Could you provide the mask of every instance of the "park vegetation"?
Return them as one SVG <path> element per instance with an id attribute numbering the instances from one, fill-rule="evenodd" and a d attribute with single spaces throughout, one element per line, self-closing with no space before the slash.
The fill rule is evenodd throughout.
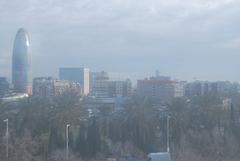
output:
<path id="1" fill-rule="evenodd" d="M 52 99 L 44 98 L 29 98 L 16 103 L 0 103 L 0 120 L 9 119 L 9 161 L 65 161 L 65 148 L 66 144 L 65 133 L 66 124 L 71 124 L 69 131 L 69 146 L 70 150 L 69 161 L 96 160 L 104 160 L 107 158 L 115 158 L 119 159 L 128 156 L 132 156 L 141 161 L 146 160 L 146 155 L 151 152 L 166 151 L 167 147 L 166 140 L 166 128 L 167 117 L 170 117 L 170 148 L 173 161 L 236 161 L 240 156 L 240 127 L 238 111 L 240 107 L 238 94 L 235 94 L 232 105 L 229 109 L 223 108 L 221 96 L 206 95 L 202 96 L 196 96 L 189 98 L 176 98 L 167 102 L 160 102 L 157 100 L 153 100 L 135 95 L 131 96 L 121 109 L 114 109 L 103 106 L 99 108 L 89 110 L 87 98 L 79 99 L 74 93 L 69 91 L 60 96 Z M 6 126 L 3 121 L 0 124 L 0 157 L 2 161 L 6 160 L 6 138 L 5 134 Z"/>

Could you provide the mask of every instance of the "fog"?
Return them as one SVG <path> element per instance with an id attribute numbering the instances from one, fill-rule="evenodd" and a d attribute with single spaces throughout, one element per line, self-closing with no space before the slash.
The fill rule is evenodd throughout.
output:
<path id="1" fill-rule="evenodd" d="M 237 69 L 240 69 L 239 56 L 240 43 L 239 30 L 240 24 L 238 20 L 240 2 L 236 0 L 170 0 L 166 1 L 150 0 L 128 0 L 124 1 L 116 0 L 107 0 L 103 2 L 95 0 L 83 0 L 79 1 L 69 0 L 68 2 L 61 0 L 32 0 L 20 1 L 14 0 L 10 1 L 4 0 L 0 0 L 0 75 L 10 77 L 11 73 L 11 61 L 13 42 L 17 29 L 23 27 L 27 29 L 30 35 L 31 39 L 33 70 L 33 76 L 53 76 L 57 77 L 59 67 L 73 67 L 84 66 L 88 67 L 93 71 L 97 71 L 104 70 L 115 73 L 120 73 L 123 78 L 133 74 L 142 76 L 154 74 L 154 71 L 158 69 L 162 75 L 170 75 L 175 78 L 186 80 L 200 79 L 203 80 L 223 80 L 240 81 L 240 76 Z"/>

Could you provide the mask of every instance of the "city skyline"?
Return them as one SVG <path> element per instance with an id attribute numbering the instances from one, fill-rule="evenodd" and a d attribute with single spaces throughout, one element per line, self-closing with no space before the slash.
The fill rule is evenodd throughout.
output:
<path id="1" fill-rule="evenodd" d="M 239 49 L 240 44 L 237 17 L 239 10 L 239 2 L 235 0 L 223 0 L 191 1 L 187 0 L 183 3 L 178 0 L 171 0 L 167 2 L 161 2 L 153 0 L 147 1 L 139 1 L 125 2 L 109 0 L 108 4 L 103 4 L 97 1 L 89 2 L 85 0 L 80 2 L 71 2 L 66 5 L 61 1 L 54 0 L 50 2 L 29 0 L 25 2 L 19 2 L 15 1 L 3 3 L 0 13 L 0 36 L 0 75 L 10 77 L 11 75 L 11 61 L 12 45 L 17 28 L 22 26 L 27 28 L 31 35 L 32 40 L 33 58 L 33 77 L 42 76 L 52 76 L 57 77 L 57 72 L 59 67 L 72 67 L 87 66 L 93 71 L 99 71 L 103 70 L 116 73 L 124 73 L 121 75 L 141 75 L 146 76 L 153 75 L 155 70 L 159 70 L 161 75 L 169 75 L 175 78 L 185 80 L 192 80 L 196 79 L 205 80 L 221 80 L 240 81 L 240 76 L 237 69 L 240 68 L 239 57 Z M 20 19 L 13 19 L 18 16 L 23 17 Z M 65 16 L 59 18 L 61 14 Z"/>
<path id="2" fill-rule="evenodd" d="M 10 0 L 0 0 L 0 143 L 0 161 L 239 161 L 240 155 L 240 25 L 239 17 L 240 9 L 240 0 L 107 0 L 103 1 L 95 0 Z"/>

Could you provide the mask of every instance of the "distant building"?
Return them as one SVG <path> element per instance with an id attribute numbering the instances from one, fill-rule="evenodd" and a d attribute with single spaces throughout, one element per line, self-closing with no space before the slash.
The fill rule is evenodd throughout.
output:
<path id="1" fill-rule="evenodd" d="M 228 81 L 220 81 L 216 82 L 217 84 L 217 89 L 219 94 L 229 94 L 230 92 L 234 92 L 239 93 L 239 83 L 232 83 Z"/>
<path id="2" fill-rule="evenodd" d="M 144 80 L 138 80 L 137 83 L 137 93 L 140 95 L 154 99 L 167 100 L 174 98 L 175 94 L 175 86 L 176 82 L 175 81 L 167 80 L 160 80 L 150 79 L 146 79 Z"/>
<path id="3" fill-rule="evenodd" d="M 232 106 L 232 100 L 229 98 L 227 98 L 222 101 L 223 109 L 226 111 L 230 111 Z"/>
<path id="4" fill-rule="evenodd" d="M 185 82 L 178 82 L 174 83 L 174 97 L 183 97 L 185 94 L 185 87 L 184 89 Z"/>
<path id="5" fill-rule="evenodd" d="M 74 82 L 66 80 L 56 80 L 53 82 L 54 90 L 54 94 L 57 96 L 62 94 L 66 91 L 71 91 L 75 92 L 80 96 L 82 93 L 83 95 L 80 84 L 78 82 Z"/>
<path id="6" fill-rule="evenodd" d="M 130 95 L 132 91 L 132 85 L 130 80 L 129 79 L 125 80 L 110 80 L 107 72 L 103 71 L 99 72 L 91 72 L 90 75 L 90 95 L 93 96 L 100 98 L 107 98 L 122 97 L 126 97 Z"/>
<path id="7" fill-rule="evenodd" d="M 148 154 L 148 161 L 171 161 L 171 158 L 170 153 L 166 152 L 160 152 L 156 153 L 152 153 Z"/>
<path id="8" fill-rule="evenodd" d="M 91 109 L 99 111 L 100 110 L 104 110 L 106 112 L 112 112 L 116 110 L 122 110 L 126 105 L 129 99 L 126 97 L 114 97 L 110 98 L 98 97 L 87 97 L 86 101 L 85 99 L 85 104 L 87 109 Z M 97 111 L 96 113 L 98 113 Z"/>
<path id="9" fill-rule="evenodd" d="M 91 95 L 94 91 L 93 92 L 94 88 L 94 85 L 96 81 L 104 81 L 109 80 L 109 77 L 107 72 L 103 71 L 99 72 L 90 72 L 90 82 L 89 87 L 90 93 Z"/>
<path id="10" fill-rule="evenodd" d="M 122 97 L 126 97 L 130 95 L 131 93 L 131 82 L 130 80 L 122 81 L 104 80 L 95 80 L 93 87 L 92 94 L 93 96 L 105 98 Z"/>
<path id="11" fill-rule="evenodd" d="M 151 77 L 149 78 L 152 80 L 158 80 L 167 81 L 171 80 L 171 77 L 167 76 L 161 76 L 157 74 L 155 75 L 157 76 Z"/>
<path id="12" fill-rule="evenodd" d="M 59 71 L 59 79 L 62 80 L 67 80 L 76 82 L 80 83 L 82 90 L 82 91 L 84 95 L 88 95 L 89 93 L 89 69 L 87 68 L 60 68 Z"/>
<path id="13" fill-rule="evenodd" d="M 7 103 L 16 103 L 24 99 L 28 99 L 29 97 L 29 95 L 25 93 L 9 93 L 5 95 L 5 96 L 0 99 L 2 102 Z"/>
<path id="14" fill-rule="evenodd" d="M 37 78 L 34 78 L 33 83 L 33 96 L 44 97 L 51 97 L 55 95 L 54 90 L 54 84 L 53 86 L 54 79 L 50 77 L 41 77 Z"/>
<path id="15" fill-rule="evenodd" d="M 202 86 L 201 82 L 194 82 L 192 83 L 187 83 L 185 86 L 185 96 L 189 96 L 187 97 L 194 96 L 198 96 L 202 95 Z"/>
<path id="16" fill-rule="evenodd" d="M 137 83 L 137 93 L 142 96 L 152 98 L 150 99 L 155 99 L 164 101 L 169 100 L 175 97 L 183 97 L 184 95 L 184 82 L 180 82 L 171 80 L 171 78 L 166 76 L 159 76 L 157 73 L 155 77 L 150 77 L 150 79 L 147 78 L 143 80 L 138 80 Z"/>
<path id="17" fill-rule="evenodd" d="M 29 36 L 26 30 L 22 28 L 20 29 L 19 29 L 16 35 L 14 43 L 12 59 L 12 82 L 14 87 L 14 91 L 18 93 L 24 93 L 31 94 L 32 92 L 32 86 L 31 67 L 31 53 Z"/>
<path id="18" fill-rule="evenodd" d="M 227 95 L 232 92 L 239 92 L 239 86 L 237 83 L 233 83 L 226 81 L 218 81 L 214 82 L 202 81 L 194 81 L 196 82 L 191 82 L 186 84 L 185 87 L 185 96 L 190 97 L 190 96 L 194 96 L 209 95 L 220 95 L 224 96 Z"/>
<path id="19" fill-rule="evenodd" d="M 35 78 L 33 82 L 33 96 L 38 97 L 45 97 L 50 98 L 54 96 L 57 96 L 62 94 L 66 91 L 74 91 L 78 94 L 80 95 L 81 94 L 81 90 L 80 85 L 79 83 L 65 80 L 57 80 L 50 77 L 38 77 L 40 78 Z"/>
<path id="20" fill-rule="evenodd" d="M 116 100 L 113 98 L 96 98 L 88 97 L 88 99 L 86 101 L 86 107 L 89 109 L 101 109 L 99 108 L 103 109 L 103 108 L 107 109 L 111 111 L 114 111 L 116 107 Z"/>
<path id="21" fill-rule="evenodd" d="M 9 90 L 9 84 L 7 80 L 8 79 L 4 77 L 0 77 L 0 97 L 3 97 Z"/>
<path id="22" fill-rule="evenodd" d="M 105 80 L 96 80 L 98 81 L 94 81 L 94 84 L 92 88 L 91 95 L 96 96 L 94 97 L 99 97 L 106 98 L 110 97 L 109 90 L 109 83 L 110 85 L 109 81 Z"/>

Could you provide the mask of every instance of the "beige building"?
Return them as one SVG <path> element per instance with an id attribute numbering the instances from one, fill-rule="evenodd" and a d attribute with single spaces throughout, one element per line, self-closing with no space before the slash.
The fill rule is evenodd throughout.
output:
<path id="1" fill-rule="evenodd" d="M 50 77 L 38 77 L 40 78 L 35 78 L 33 82 L 33 96 L 40 97 L 49 97 L 58 96 L 62 94 L 67 91 L 74 91 L 79 95 L 83 94 L 81 92 L 81 88 L 79 83 L 78 82 L 74 82 L 65 80 L 57 80 Z"/>

